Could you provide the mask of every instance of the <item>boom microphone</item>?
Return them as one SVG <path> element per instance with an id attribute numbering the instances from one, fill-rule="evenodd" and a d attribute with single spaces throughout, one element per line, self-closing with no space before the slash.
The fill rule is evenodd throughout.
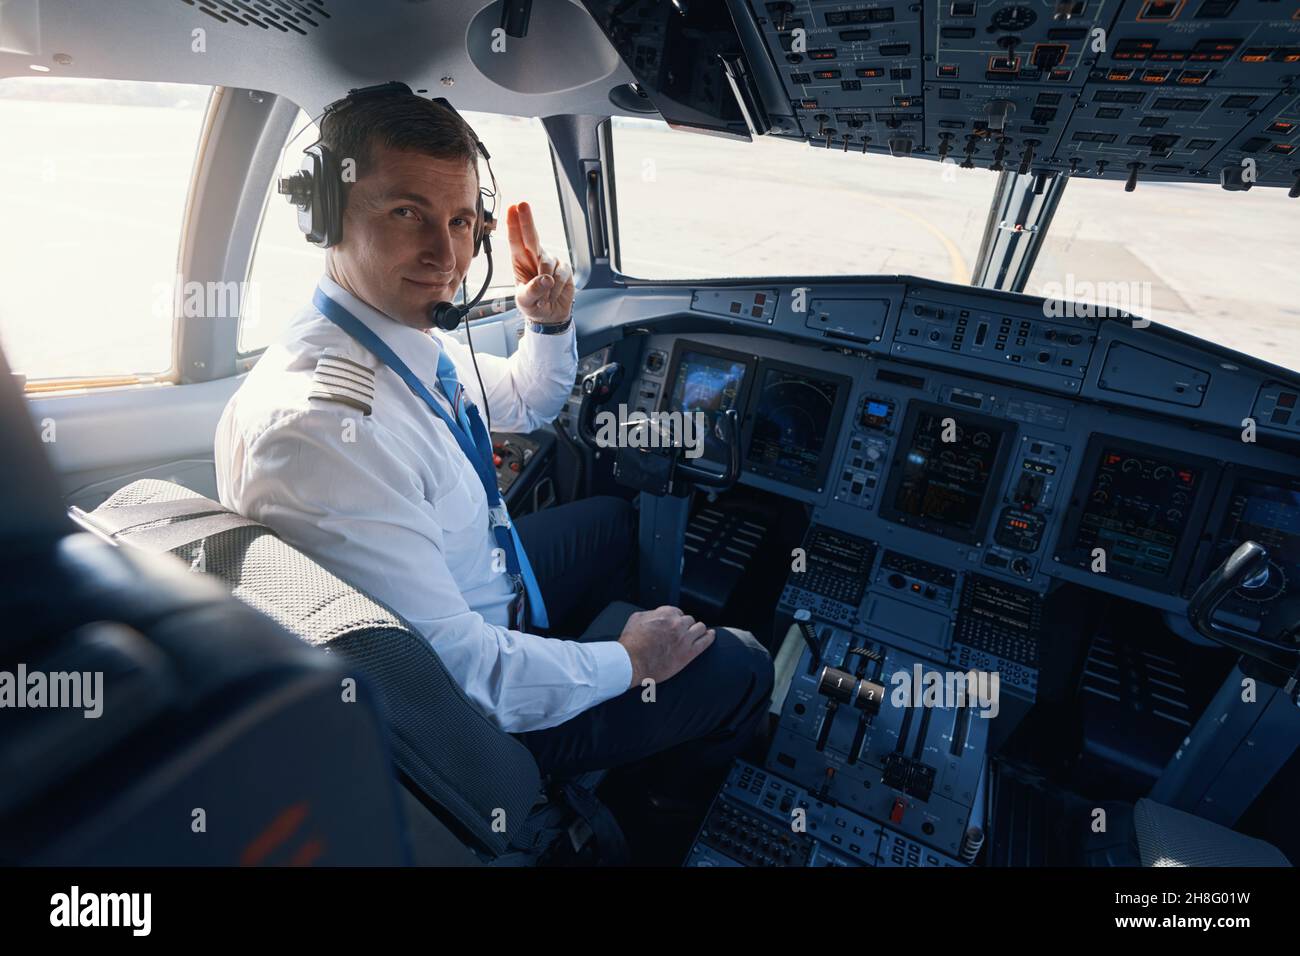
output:
<path id="1" fill-rule="evenodd" d="M 453 332 L 468 313 L 481 301 L 487 290 L 493 274 L 493 264 L 490 237 L 486 233 L 483 237 L 483 250 L 486 255 L 487 272 L 484 281 L 477 294 L 472 300 L 461 307 L 446 301 L 434 303 L 428 307 L 427 315 L 431 323 L 444 331 Z"/>

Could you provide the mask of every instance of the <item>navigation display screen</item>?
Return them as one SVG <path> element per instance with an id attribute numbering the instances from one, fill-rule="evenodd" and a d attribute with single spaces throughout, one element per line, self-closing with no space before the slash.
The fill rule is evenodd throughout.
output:
<path id="1" fill-rule="evenodd" d="M 754 420 L 748 443 L 746 466 L 756 473 L 806 487 L 815 487 L 820 484 L 827 471 L 848 385 L 847 380 L 811 374 L 803 370 L 764 363 L 760 368 Z"/>
<path id="2" fill-rule="evenodd" d="M 1168 594 L 1178 593 L 1198 552 L 1195 542 L 1205 528 L 1223 465 L 1215 460 L 1103 434 L 1093 434 L 1082 459 L 1056 555 L 1058 561 L 1084 569 L 1094 576 L 1105 575 Z"/>
<path id="3" fill-rule="evenodd" d="M 1082 508 L 1074 546 L 1089 552 L 1096 548 L 1104 549 L 1107 565 L 1147 575 L 1165 577 L 1171 572 L 1184 529 L 1204 478 L 1201 470 L 1168 457 L 1147 454 L 1117 445 L 1104 445 Z"/>
<path id="4" fill-rule="evenodd" d="M 736 409 L 739 415 L 744 410 L 738 407 L 753 361 L 746 356 L 700 346 L 687 345 L 674 354 L 673 367 L 670 373 L 671 389 L 667 394 L 664 410 L 672 412 L 702 413 L 705 432 L 704 459 L 713 462 L 723 461 L 723 448 L 717 437 L 717 421 L 727 410 Z"/>
<path id="5" fill-rule="evenodd" d="M 1261 586 L 1251 589 L 1238 589 L 1229 599 L 1228 608 L 1258 616 L 1283 608 L 1294 617 L 1295 605 L 1300 602 L 1300 477 L 1239 475 L 1232 484 L 1221 521 L 1217 547 L 1210 567 L 1216 566 L 1241 543 L 1247 540 L 1255 541 L 1267 550 L 1269 559 L 1269 577 Z"/>
<path id="6" fill-rule="evenodd" d="M 899 450 L 893 465 L 881 513 L 884 518 L 971 543 L 979 537 L 998 489 L 1013 430 L 1011 423 L 942 406 L 914 403 L 909 409 Z"/>

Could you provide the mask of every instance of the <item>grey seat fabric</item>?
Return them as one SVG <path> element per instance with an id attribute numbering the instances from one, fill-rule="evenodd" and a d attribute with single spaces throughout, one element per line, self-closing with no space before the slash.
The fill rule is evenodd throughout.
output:
<path id="1" fill-rule="evenodd" d="M 531 808 L 543 797 L 539 770 L 527 748 L 489 722 L 448 674 L 433 648 L 394 612 L 341 580 L 277 537 L 269 528 L 234 516 L 219 505 L 175 483 L 146 479 L 124 486 L 89 516 L 113 529 L 125 527 L 123 541 L 139 531 L 147 547 L 148 535 L 196 569 L 221 577 L 235 596 L 306 641 L 351 662 L 378 696 L 392 734 L 395 763 L 427 805 L 457 832 L 492 857 L 532 847 L 536 828 L 527 824 Z M 178 524 L 173 540 L 187 537 L 179 526 L 197 514 L 221 512 L 226 522 L 206 537 L 172 548 L 162 526 Z M 192 517 L 180 520 L 151 518 L 161 503 L 190 499 L 211 508 L 185 504 Z"/>
<path id="2" fill-rule="evenodd" d="M 1241 834 L 1208 820 L 1145 798 L 1137 801 L 1134 810 L 1134 826 L 1142 865 L 1150 867 L 1259 866 L 1291 866 L 1285 855 L 1270 844 Z"/>

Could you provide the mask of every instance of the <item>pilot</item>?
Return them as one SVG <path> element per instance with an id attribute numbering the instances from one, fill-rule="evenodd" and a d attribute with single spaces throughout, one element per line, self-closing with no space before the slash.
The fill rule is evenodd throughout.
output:
<path id="1" fill-rule="evenodd" d="M 488 429 L 527 433 L 551 421 L 563 406 L 576 378 L 572 269 L 542 248 L 528 203 L 509 207 L 506 226 L 524 334 L 510 358 L 474 353 L 435 325 L 464 281 L 487 223 L 478 171 L 482 149 L 473 131 L 451 107 L 401 89 L 374 96 L 360 90 L 326 109 L 319 143 L 331 157 L 355 160 L 355 180 L 342 185 L 341 232 L 327 249 L 326 268 L 312 297 L 278 344 L 268 348 L 223 412 L 215 440 L 217 480 L 222 505 L 263 523 L 337 575 L 392 608 L 427 639 L 470 699 L 494 722 L 529 746 L 543 772 L 561 776 L 624 764 L 660 753 L 678 767 L 717 765 L 739 750 L 767 712 L 773 676 L 768 652 L 747 632 L 712 628 L 671 606 L 633 614 L 621 631 L 579 641 L 540 635 L 540 629 L 576 634 L 596 610 L 625 593 L 634 543 L 631 507 L 620 498 L 592 498 L 545 510 L 513 524 L 498 498 Z"/>

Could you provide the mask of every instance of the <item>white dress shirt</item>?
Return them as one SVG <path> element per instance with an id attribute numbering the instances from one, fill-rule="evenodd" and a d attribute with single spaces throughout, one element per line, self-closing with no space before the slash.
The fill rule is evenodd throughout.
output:
<path id="1" fill-rule="evenodd" d="M 394 609 L 431 643 L 452 676 L 489 718 L 506 731 L 521 732 L 554 726 L 627 690 L 633 677 L 630 657 L 617 641 L 581 643 L 523 633 L 506 627 L 513 590 L 494 553 L 486 493 L 474 469 L 447 428 L 401 378 L 313 306 L 297 315 L 281 342 L 268 348 L 223 412 L 215 438 L 216 477 L 221 504 L 268 526 L 330 571 Z M 562 408 L 577 374 L 576 336 L 573 329 L 553 336 L 527 331 L 513 356 L 477 355 L 495 430 L 527 433 L 552 420 Z M 385 316 L 323 276 L 319 288 L 377 334 L 443 402 L 436 374 L 440 350 L 446 350 L 471 401 L 484 407 L 468 348 L 440 331 L 422 332 Z M 312 397 L 317 364 L 326 350 L 374 371 L 374 395 L 369 413 L 328 398 Z"/>

